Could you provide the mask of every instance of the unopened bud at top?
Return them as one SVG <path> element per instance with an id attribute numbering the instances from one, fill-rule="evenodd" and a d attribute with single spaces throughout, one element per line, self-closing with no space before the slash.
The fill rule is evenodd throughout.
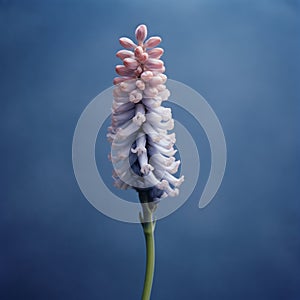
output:
<path id="1" fill-rule="evenodd" d="M 138 26 L 135 32 L 136 40 L 137 40 L 139 45 L 141 45 L 143 43 L 147 36 L 147 28 L 144 24 Z"/>

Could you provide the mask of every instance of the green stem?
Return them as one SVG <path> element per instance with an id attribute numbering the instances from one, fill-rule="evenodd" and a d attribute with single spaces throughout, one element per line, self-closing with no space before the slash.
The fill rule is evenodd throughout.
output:
<path id="1" fill-rule="evenodd" d="M 140 200 L 143 207 L 143 216 L 144 217 L 140 216 L 143 229 L 145 238 L 146 246 L 146 267 L 143 292 L 142 296 L 142 300 L 150 300 L 151 293 L 154 274 L 155 258 L 155 246 L 154 237 L 155 221 L 153 221 L 153 217 L 152 210 L 148 204 L 147 204 L 149 199 L 147 192 L 139 192 Z"/>
<path id="2" fill-rule="evenodd" d="M 144 286 L 142 300 L 149 300 L 150 298 L 153 280 L 154 273 L 155 257 L 154 233 L 153 225 L 152 221 L 151 223 L 145 223 L 144 227 L 143 225 L 146 244 L 146 269 L 144 282 Z"/>

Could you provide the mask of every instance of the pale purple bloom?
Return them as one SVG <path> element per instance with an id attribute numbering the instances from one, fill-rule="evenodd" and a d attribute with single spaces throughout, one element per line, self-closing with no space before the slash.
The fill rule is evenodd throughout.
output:
<path id="1" fill-rule="evenodd" d="M 112 108 L 112 122 L 108 130 L 108 139 L 112 144 L 111 159 L 115 168 L 113 176 L 115 180 L 115 186 L 121 189 L 134 188 L 138 190 L 148 190 L 155 201 L 168 196 L 176 196 L 179 192 L 178 187 L 183 182 L 184 177 L 177 178 L 171 174 L 177 173 L 180 162 L 175 160 L 174 156 L 176 152 L 174 145 L 176 141 L 174 133 L 167 133 L 174 128 L 174 122 L 172 118 L 171 109 L 162 106 L 162 102 L 167 100 L 171 94 L 165 85 L 168 76 L 163 74 L 165 70 L 164 63 L 160 58 L 165 50 L 157 47 L 161 41 L 160 37 L 151 37 L 147 39 L 147 29 L 146 25 L 139 25 L 135 32 L 137 43 L 126 37 L 120 38 L 120 44 L 127 49 L 118 51 L 116 55 L 124 64 L 116 66 L 116 72 L 121 76 L 114 79 L 115 88 L 113 94 L 114 98 Z"/>

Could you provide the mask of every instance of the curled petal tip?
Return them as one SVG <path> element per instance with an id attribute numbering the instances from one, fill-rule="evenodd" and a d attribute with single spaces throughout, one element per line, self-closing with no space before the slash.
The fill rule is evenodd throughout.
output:
<path id="1" fill-rule="evenodd" d="M 150 80 L 153 76 L 153 73 L 150 71 L 146 71 L 141 74 L 141 79 L 146 82 Z"/>
<path id="2" fill-rule="evenodd" d="M 141 101 L 143 97 L 142 93 L 136 90 L 133 90 L 129 95 L 129 101 L 135 103 L 137 103 Z"/>
<path id="3" fill-rule="evenodd" d="M 141 90 L 144 90 L 145 88 L 145 83 L 141 80 L 137 80 L 136 83 L 137 88 Z"/>
<path id="4" fill-rule="evenodd" d="M 159 189 L 164 190 L 168 188 L 169 186 L 169 184 L 167 180 L 162 180 L 157 186 Z"/>
<path id="5" fill-rule="evenodd" d="M 145 115 L 139 112 L 138 112 L 132 120 L 133 120 L 134 124 L 137 124 L 135 125 L 141 126 L 146 120 L 146 119 Z"/>
<path id="6" fill-rule="evenodd" d="M 183 183 L 185 178 L 184 175 L 182 175 L 179 180 L 180 180 L 180 184 Z"/>
<path id="7" fill-rule="evenodd" d="M 137 154 L 139 156 L 143 155 L 142 154 L 147 152 L 146 148 L 144 147 L 138 147 L 134 148 L 131 148 L 131 152 Z"/>
<path id="8" fill-rule="evenodd" d="M 149 174 L 149 172 L 154 170 L 153 166 L 149 165 L 151 164 L 147 164 L 143 166 L 142 166 L 140 171 L 141 171 L 142 174 L 147 175 Z"/>
<path id="9" fill-rule="evenodd" d="M 179 195 L 179 189 L 175 188 L 175 189 L 170 191 L 169 194 L 171 197 L 175 197 Z"/>

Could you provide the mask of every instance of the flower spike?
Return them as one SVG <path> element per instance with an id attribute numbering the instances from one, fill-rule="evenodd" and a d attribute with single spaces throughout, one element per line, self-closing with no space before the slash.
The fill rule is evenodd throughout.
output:
<path id="1" fill-rule="evenodd" d="M 112 108 L 112 123 L 108 130 L 108 138 L 112 145 L 111 160 L 117 167 L 114 173 L 115 186 L 122 189 L 130 187 L 135 189 L 139 192 L 147 190 L 151 196 L 149 201 L 156 202 L 167 196 L 177 196 L 179 191 L 177 187 L 183 182 L 184 177 L 176 178 L 175 175 L 181 162 L 175 160 L 174 155 L 176 151 L 173 146 L 176 140 L 174 133 L 168 135 L 168 130 L 172 130 L 174 126 L 171 110 L 162 106 L 162 102 L 168 99 L 170 93 L 165 85 L 167 78 L 164 74 L 165 69 L 164 62 L 160 59 L 165 50 L 157 47 L 161 42 L 161 38 L 157 36 L 147 38 L 147 26 L 142 24 L 137 27 L 135 31 L 136 43 L 127 37 L 120 38 L 120 43 L 125 49 L 117 51 L 116 56 L 121 59 L 123 64 L 116 66 L 116 72 L 121 76 L 114 79 L 114 98 Z"/>

